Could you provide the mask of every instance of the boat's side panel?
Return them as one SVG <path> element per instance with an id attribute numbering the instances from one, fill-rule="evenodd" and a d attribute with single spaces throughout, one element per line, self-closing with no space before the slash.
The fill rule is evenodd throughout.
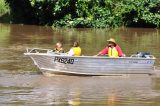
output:
<path id="1" fill-rule="evenodd" d="M 122 58 L 118 58 L 120 59 L 114 58 L 90 58 L 72 57 L 55 56 L 39 55 L 31 55 L 32 58 L 36 63 L 41 70 L 44 70 L 55 73 L 58 72 L 67 73 L 71 73 L 90 74 L 94 75 L 113 74 L 130 74 L 147 73 L 151 73 L 153 66 L 155 60 L 151 59 L 140 59 Z"/>

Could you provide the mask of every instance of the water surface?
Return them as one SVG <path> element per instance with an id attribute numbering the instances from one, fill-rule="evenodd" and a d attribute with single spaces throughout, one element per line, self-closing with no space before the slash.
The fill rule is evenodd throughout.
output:
<path id="1" fill-rule="evenodd" d="M 5 105 L 17 106 L 18 105 L 29 105 L 34 106 L 39 105 L 64 106 L 68 105 L 93 106 L 152 106 L 160 106 L 160 78 L 158 78 L 147 76 L 134 76 L 112 77 L 89 77 L 67 76 L 60 76 L 46 77 L 42 75 L 39 71 L 33 64 L 31 60 L 23 55 L 25 48 L 29 47 L 33 47 L 46 48 L 53 49 L 56 42 L 60 41 L 64 43 L 65 51 L 68 51 L 72 44 L 72 42 L 76 40 L 80 42 L 80 45 L 82 49 L 83 55 L 93 55 L 106 46 L 107 40 L 111 37 L 115 38 L 117 42 L 121 47 L 126 55 L 129 56 L 139 51 L 145 51 L 149 52 L 154 55 L 157 59 L 155 64 L 158 70 L 160 63 L 160 30 L 156 29 L 129 28 L 107 29 L 74 29 L 60 28 L 62 29 L 48 27 L 36 26 L 18 25 L 0 24 L 0 104 Z"/>

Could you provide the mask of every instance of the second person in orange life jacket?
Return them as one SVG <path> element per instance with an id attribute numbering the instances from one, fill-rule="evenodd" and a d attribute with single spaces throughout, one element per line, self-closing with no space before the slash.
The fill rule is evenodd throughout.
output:
<path id="1" fill-rule="evenodd" d="M 121 49 L 113 38 L 110 38 L 108 41 L 107 39 L 108 43 L 107 47 L 100 51 L 96 56 L 103 55 L 108 55 L 108 57 L 121 57 L 125 56 L 122 51 L 122 49 Z"/>

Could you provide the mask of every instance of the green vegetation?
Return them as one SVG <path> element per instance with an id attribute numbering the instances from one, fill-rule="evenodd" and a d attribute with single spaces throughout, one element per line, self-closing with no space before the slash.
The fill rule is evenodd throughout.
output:
<path id="1" fill-rule="evenodd" d="M 160 0 L 17 0 L 6 0 L 7 3 L 10 7 L 11 14 L 12 18 L 12 22 L 17 23 L 31 24 L 48 25 L 58 27 L 93 27 L 97 28 L 116 27 L 124 26 L 139 27 L 160 27 Z"/>
<path id="2" fill-rule="evenodd" d="M 0 0 L 0 16 L 1 16 L 7 13 L 8 11 L 9 13 L 9 9 L 8 4 L 7 6 L 4 0 Z"/>
<path id="3" fill-rule="evenodd" d="M 10 11 L 9 7 L 5 2 L 5 0 L 0 0 L 0 22 L 9 22 L 10 19 L 9 14 L 9 9 Z"/>

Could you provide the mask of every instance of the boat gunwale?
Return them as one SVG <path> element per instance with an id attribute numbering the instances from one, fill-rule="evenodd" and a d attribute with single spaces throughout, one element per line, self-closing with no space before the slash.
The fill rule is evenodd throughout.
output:
<path id="1" fill-rule="evenodd" d="M 151 58 L 144 58 L 130 57 L 111 57 L 97 56 L 74 56 L 60 55 L 55 55 L 47 53 L 24 53 L 24 55 L 28 56 L 32 56 L 33 54 L 33 56 L 37 55 L 44 56 L 53 56 L 62 57 L 75 58 L 90 58 L 95 59 L 93 58 L 98 59 L 129 59 L 142 60 L 156 60 L 156 58 L 155 57 Z"/>

